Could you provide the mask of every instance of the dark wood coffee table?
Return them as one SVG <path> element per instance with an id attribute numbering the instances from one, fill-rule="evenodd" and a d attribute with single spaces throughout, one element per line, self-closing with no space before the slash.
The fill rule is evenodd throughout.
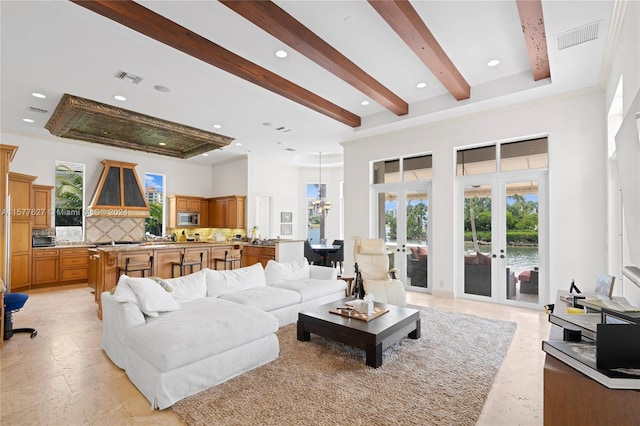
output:
<path id="1" fill-rule="evenodd" d="M 405 336 L 414 339 L 420 338 L 420 314 L 418 310 L 399 306 L 382 304 L 375 301 L 375 307 L 386 308 L 390 311 L 368 322 L 362 320 L 340 316 L 329 312 L 330 309 L 343 306 L 346 301 L 354 300 L 351 297 L 343 300 L 320 306 L 311 310 L 300 312 L 297 324 L 297 339 L 301 341 L 309 341 L 312 333 L 343 343 L 347 345 L 366 350 L 366 365 L 376 368 L 382 366 L 382 351 Z"/>

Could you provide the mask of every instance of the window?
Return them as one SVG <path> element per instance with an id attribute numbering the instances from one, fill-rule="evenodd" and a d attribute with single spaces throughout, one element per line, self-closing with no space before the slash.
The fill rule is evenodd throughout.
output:
<path id="1" fill-rule="evenodd" d="M 373 164 L 373 184 L 404 182 L 426 180 L 432 179 L 432 155 L 421 155 L 412 157 L 379 161 Z"/>
<path id="2" fill-rule="evenodd" d="M 165 222 L 164 218 L 165 206 L 165 194 L 164 190 L 165 186 L 165 175 L 149 173 L 145 173 L 145 197 L 150 209 L 150 217 L 145 219 L 145 233 L 157 236 L 162 236 L 164 233 L 164 226 Z"/>
<path id="3" fill-rule="evenodd" d="M 56 161 L 55 178 L 55 219 L 56 237 L 58 241 L 83 241 L 84 219 L 83 209 L 84 205 L 84 178 L 85 168 L 84 164 L 60 161 Z"/>
<path id="4" fill-rule="evenodd" d="M 325 239 L 325 222 L 326 216 L 330 209 L 331 205 L 326 199 L 326 184 L 307 184 L 307 189 L 308 229 L 307 238 L 311 244 L 320 244 L 321 240 Z"/>
<path id="5" fill-rule="evenodd" d="M 456 172 L 457 176 L 464 176 L 495 173 L 498 169 L 498 161 L 500 172 L 535 169 L 543 169 L 548 167 L 548 139 L 545 137 L 535 139 L 522 141 L 503 143 L 482 147 L 458 150 L 457 155 L 457 168 Z M 497 154 L 499 151 L 499 159 Z"/>

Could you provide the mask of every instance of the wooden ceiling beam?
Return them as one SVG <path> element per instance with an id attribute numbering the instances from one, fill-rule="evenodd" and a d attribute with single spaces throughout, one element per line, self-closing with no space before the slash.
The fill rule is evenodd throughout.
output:
<path id="1" fill-rule="evenodd" d="M 121 24 L 131 29 L 234 75 L 300 104 L 340 122 L 352 127 L 357 127 L 361 125 L 361 118 L 354 114 L 258 65 L 251 62 L 233 53 L 180 25 L 130 0 L 109 1 L 105 0 L 86 1 L 80 0 L 69 0 L 76 4 Z"/>
<path id="2" fill-rule="evenodd" d="M 470 98 L 470 86 L 444 51 L 419 15 L 407 0 L 368 0 L 369 3 L 422 61 L 431 71 L 434 75 L 458 101 Z"/>
<path id="3" fill-rule="evenodd" d="M 397 115 L 408 115 L 408 104 L 398 96 L 379 82 L 309 29 L 271 1 L 257 0 L 244 0 L 240 1 L 218 0 L 223 4 L 284 43 L 332 73 Z"/>
<path id="4" fill-rule="evenodd" d="M 550 68 L 549 63 L 545 28 L 541 0 L 516 0 L 517 7 L 521 22 L 521 24 L 532 72 L 534 77 L 534 81 L 550 78 Z"/>

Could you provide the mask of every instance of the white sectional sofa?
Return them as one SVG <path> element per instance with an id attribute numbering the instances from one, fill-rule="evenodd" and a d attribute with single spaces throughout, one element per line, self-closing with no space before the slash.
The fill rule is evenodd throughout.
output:
<path id="1" fill-rule="evenodd" d="M 270 261 L 266 268 L 259 264 L 234 270 L 218 271 L 207 269 L 182 277 L 170 279 L 121 277 L 114 292 L 104 292 L 101 296 L 103 309 L 103 332 L 102 347 L 111 360 L 122 369 L 155 408 L 164 409 L 183 398 L 225 381 L 242 373 L 277 359 L 279 352 L 279 344 L 275 332 L 281 327 L 296 321 L 299 310 L 345 298 L 346 282 L 337 279 L 335 269 L 309 265 L 305 258 L 295 262 L 281 263 Z"/>

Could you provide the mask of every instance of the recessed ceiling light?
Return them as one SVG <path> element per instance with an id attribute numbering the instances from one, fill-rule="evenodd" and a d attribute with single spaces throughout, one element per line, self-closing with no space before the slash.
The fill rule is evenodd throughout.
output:
<path id="1" fill-rule="evenodd" d="M 165 146 L 167 144 L 163 142 L 159 142 L 158 145 L 163 146 Z"/>
<path id="2" fill-rule="evenodd" d="M 160 85 L 155 85 L 154 88 L 156 90 L 160 92 L 166 93 L 171 91 L 170 90 L 168 87 L 167 87 Z"/>
<path id="3" fill-rule="evenodd" d="M 352 24 L 354 22 L 354 18 L 350 16 L 348 16 L 344 18 L 343 22 L 346 24 Z"/>
<path id="4" fill-rule="evenodd" d="M 241 142 L 237 142 L 236 141 L 235 146 L 242 146 L 242 143 Z"/>
<path id="5" fill-rule="evenodd" d="M 420 82 L 416 84 L 416 87 L 420 89 L 426 87 L 427 85 L 427 84 L 423 82 Z"/>
<path id="6" fill-rule="evenodd" d="M 273 125 L 273 124 L 269 122 L 263 122 L 262 125 L 264 126 L 268 126 L 266 127 L 271 126 Z"/>
<path id="7" fill-rule="evenodd" d="M 126 101 L 126 97 L 125 97 L 121 95 L 115 95 L 114 98 L 115 99 L 119 101 Z"/>
<path id="8" fill-rule="evenodd" d="M 42 94 L 43 93 L 33 92 L 32 95 L 33 96 L 37 98 L 43 99 L 46 98 L 46 95 Z"/>
<path id="9" fill-rule="evenodd" d="M 214 124 L 213 127 L 213 128 L 218 129 L 222 128 L 222 125 L 218 124 Z"/>
<path id="10" fill-rule="evenodd" d="M 494 60 L 490 60 L 487 64 L 488 67 L 493 67 L 497 66 L 500 62 L 500 60 L 496 59 L 492 59 Z"/>
<path id="11" fill-rule="evenodd" d="M 280 49 L 275 52 L 275 55 L 279 58 L 285 58 L 289 55 L 288 54 L 285 50 Z"/>
<path id="12" fill-rule="evenodd" d="M 208 155 L 208 153 L 203 153 L 202 156 L 207 157 Z"/>
<path id="13" fill-rule="evenodd" d="M 363 101 L 362 101 L 359 103 L 363 106 L 365 106 L 369 105 L 369 101 L 365 100 Z"/>
<path id="14" fill-rule="evenodd" d="M 34 120 L 32 119 L 26 118 L 21 119 L 25 122 L 30 123 L 34 123 Z"/>

